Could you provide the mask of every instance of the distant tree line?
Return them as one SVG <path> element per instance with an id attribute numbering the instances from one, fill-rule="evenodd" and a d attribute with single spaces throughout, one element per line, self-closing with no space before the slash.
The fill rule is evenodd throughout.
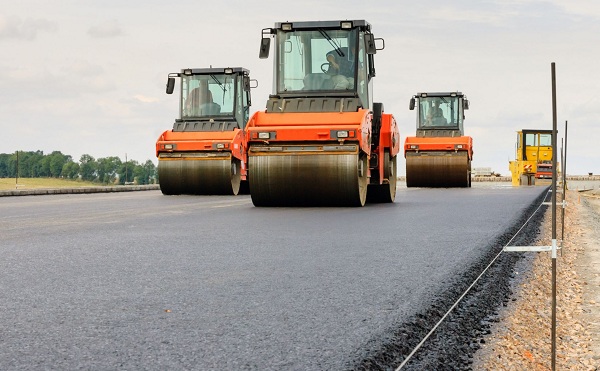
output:
<path id="1" fill-rule="evenodd" d="M 13 178 L 17 177 L 32 178 L 45 177 L 71 179 L 75 180 L 79 179 L 104 184 L 121 184 L 134 182 L 138 184 L 150 184 L 157 183 L 157 171 L 153 162 L 149 160 L 142 164 L 134 160 L 123 162 L 120 158 L 115 156 L 96 159 L 88 154 L 82 155 L 77 163 L 71 156 L 63 154 L 58 150 L 46 155 L 41 151 L 19 151 L 17 160 L 17 153 L 8 154 L 0 153 L 0 178 Z"/>

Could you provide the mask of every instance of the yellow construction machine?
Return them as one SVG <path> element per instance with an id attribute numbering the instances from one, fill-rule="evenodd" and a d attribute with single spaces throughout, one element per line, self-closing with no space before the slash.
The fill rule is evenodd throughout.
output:
<path id="1" fill-rule="evenodd" d="M 517 132 L 516 157 L 515 161 L 509 161 L 509 168 L 512 174 L 512 186 L 527 185 L 548 185 L 553 173 L 552 166 L 553 155 L 552 140 L 552 130 L 542 130 L 524 129 Z"/>

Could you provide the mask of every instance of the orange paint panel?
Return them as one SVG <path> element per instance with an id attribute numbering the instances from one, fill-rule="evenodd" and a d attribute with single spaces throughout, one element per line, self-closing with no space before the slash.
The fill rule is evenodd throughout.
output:
<path id="1" fill-rule="evenodd" d="M 472 137 L 466 136 L 462 136 L 460 137 L 408 137 L 405 139 L 404 150 L 405 154 L 410 151 L 417 151 L 421 152 L 426 151 L 452 151 L 456 150 L 461 151 L 469 151 L 469 157 L 472 158 L 473 154 L 473 150 Z M 411 145 L 417 145 L 419 149 L 411 149 Z M 456 145 L 462 145 L 462 149 L 456 149 Z"/>
<path id="2" fill-rule="evenodd" d="M 382 125 L 380 135 L 380 147 L 386 148 L 390 148 L 390 155 L 395 156 L 400 150 L 400 138 L 399 133 L 395 119 L 392 114 L 382 114 Z"/>
<path id="3" fill-rule="evenodd" d="M 326 127 L 330 127 L 338 125 L 360 125 L 364 120 L 369 111 L 362 109 L 357 112 L 331 112 L 289 113 L 276 113 L 256 112 L 248 124 L 249 129 L 253 127 L 260 128 L 278 126 L 309 126 L 318 125 Z"/>
<path id="4" fill-rule="evenodd" d="M 233 156 L 245 162 L 246 150 L 244 139 L 243 131 L 236 129 L 237 130 L 222 132 L 180 132 L 166 131 L 161 135 L 156 143 L 156 153 L 157 157 L 160 152 L 186 152 L 209 151 L 215 151 L 215 143 L 224 143 L 225 149 L 221 151 L 231 152 Z M 164 144 L 171 144 L 175 145 L 175 150 L 164 150 Z"/>
<path id="5" fill-rule="evenodd" d="M 291 142 L 326 141 L 339 140 L 331 137 L 331 130 L 347 130 L 356 132 L 353 138 L 345 138 L 345 142 L 350 141 L 354 142 L 358 141 L 361 148 L 365 153 L 370 153 L 369 138 L 371 134 L 370 129 L 371 116 L 370 111 L 362 109 L 357 112 L 322 112 L 300 113 L 276 113 L 256 112 L 249 121 L 247 127 L 247 138 L 249 142 L 265 142 L 258 138 L 257 132 L 267 132 L 276 133 L 274 138 L 269 139 L 269 144 L 282 141 Z"/>
<path id="6" fill-rule="evenodd" d="M 356 127 L 345 127 L 335 127 L 335 129 L 330 128 L 308 127 L 277 127 L 269 128 L 268 132 L 276 132 L 276 139 L 269 140 L 269 142 L 284 141 L 331 141 L 331 130 L 356 130 Z M 250 141 L 255 142 L 264 142 L 264 140 L 256 138 L 252 135 Z M 345 141 L 352 141 L 356 142 L 358 138 L 344 138 Z"/>
<path id="7" fill-rule="evenodd" d="M 455 145 L 463 145 L 463 149 L 472 149 L 472 138 L 468 136 L 463 136 L 461 137 L 428 137 L 424 138 L 418 137 L 407 137 L 404 146 L 405 150 L 410 150 L 410 145 L 418 145 L 420 150 L 440 150 L 455 149 Z"/>
<path id="8" fill-rule="evenodd" d="M 237 131 L 230 131 L 208 132 L 179 132 L 167 131 L 163 133 L 162 140 L 165 141 L 184 141 L 205 140 L 209 140 L 226 142 L 233 139 L 237 133 Z"/>

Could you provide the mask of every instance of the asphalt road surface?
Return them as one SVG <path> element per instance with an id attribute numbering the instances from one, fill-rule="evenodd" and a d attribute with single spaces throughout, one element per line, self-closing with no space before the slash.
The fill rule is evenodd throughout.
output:
<path id="1" fill-rule="evenodd" d="M 368 353 L 378 352 L 391 330 L 419 313 L 424 313 L 439 295 L 450 290 L 455 278 L 485 256 L 497 241 L 545 190 L 539 187 L 523 188 L 490 186 L 467 189 L 399 189 L 395 204 L 368 205 L 362 208 L 254 208 L 249 196 L 164 196 L 158 191 L 102 194 L 8 197 L 0 200 L 0 369 L 131 369 L 166 370 L 189 369 L 333 370 L 355 368 Z"/>

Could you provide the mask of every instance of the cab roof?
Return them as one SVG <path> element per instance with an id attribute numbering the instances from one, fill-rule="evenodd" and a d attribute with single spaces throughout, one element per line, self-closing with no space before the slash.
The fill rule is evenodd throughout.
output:
<path id="1" fill-rule="evenodd" d="M 249 70 L 245 68 L 241 67 L 226 67 L 222 68 L 192 68 L 182 69 L 181 72 L 182 75 L 186 75 L 186 71 L 191 71 L 191 75 L 206 74 L 225 74 L 225 69 L 231 70 L 233 74 L 240 73 L 247 75 L 249 74 Z"/>
<path id="2" fill-rule="evenodd" d="M 342 23 L 351 22 L 352 28 L 356 28 L 356 27 L 370 31 L 371 25 L 367 21 L 363 20 L 335 20 L 331 21 L 311 21 L 289 22 L 275 22 L 275 29 L 281 29 L 283 24 L 291 24 L 293 29 L 342 29 Z"/>
<path id="3" fill-rule="evenodd" d="M 424 92 L 422 93 L 418 93 L 417 92 L 416 97 L 446 97 L 453 96 L 464 97 L 464 94 L 461 92 Z"/>

